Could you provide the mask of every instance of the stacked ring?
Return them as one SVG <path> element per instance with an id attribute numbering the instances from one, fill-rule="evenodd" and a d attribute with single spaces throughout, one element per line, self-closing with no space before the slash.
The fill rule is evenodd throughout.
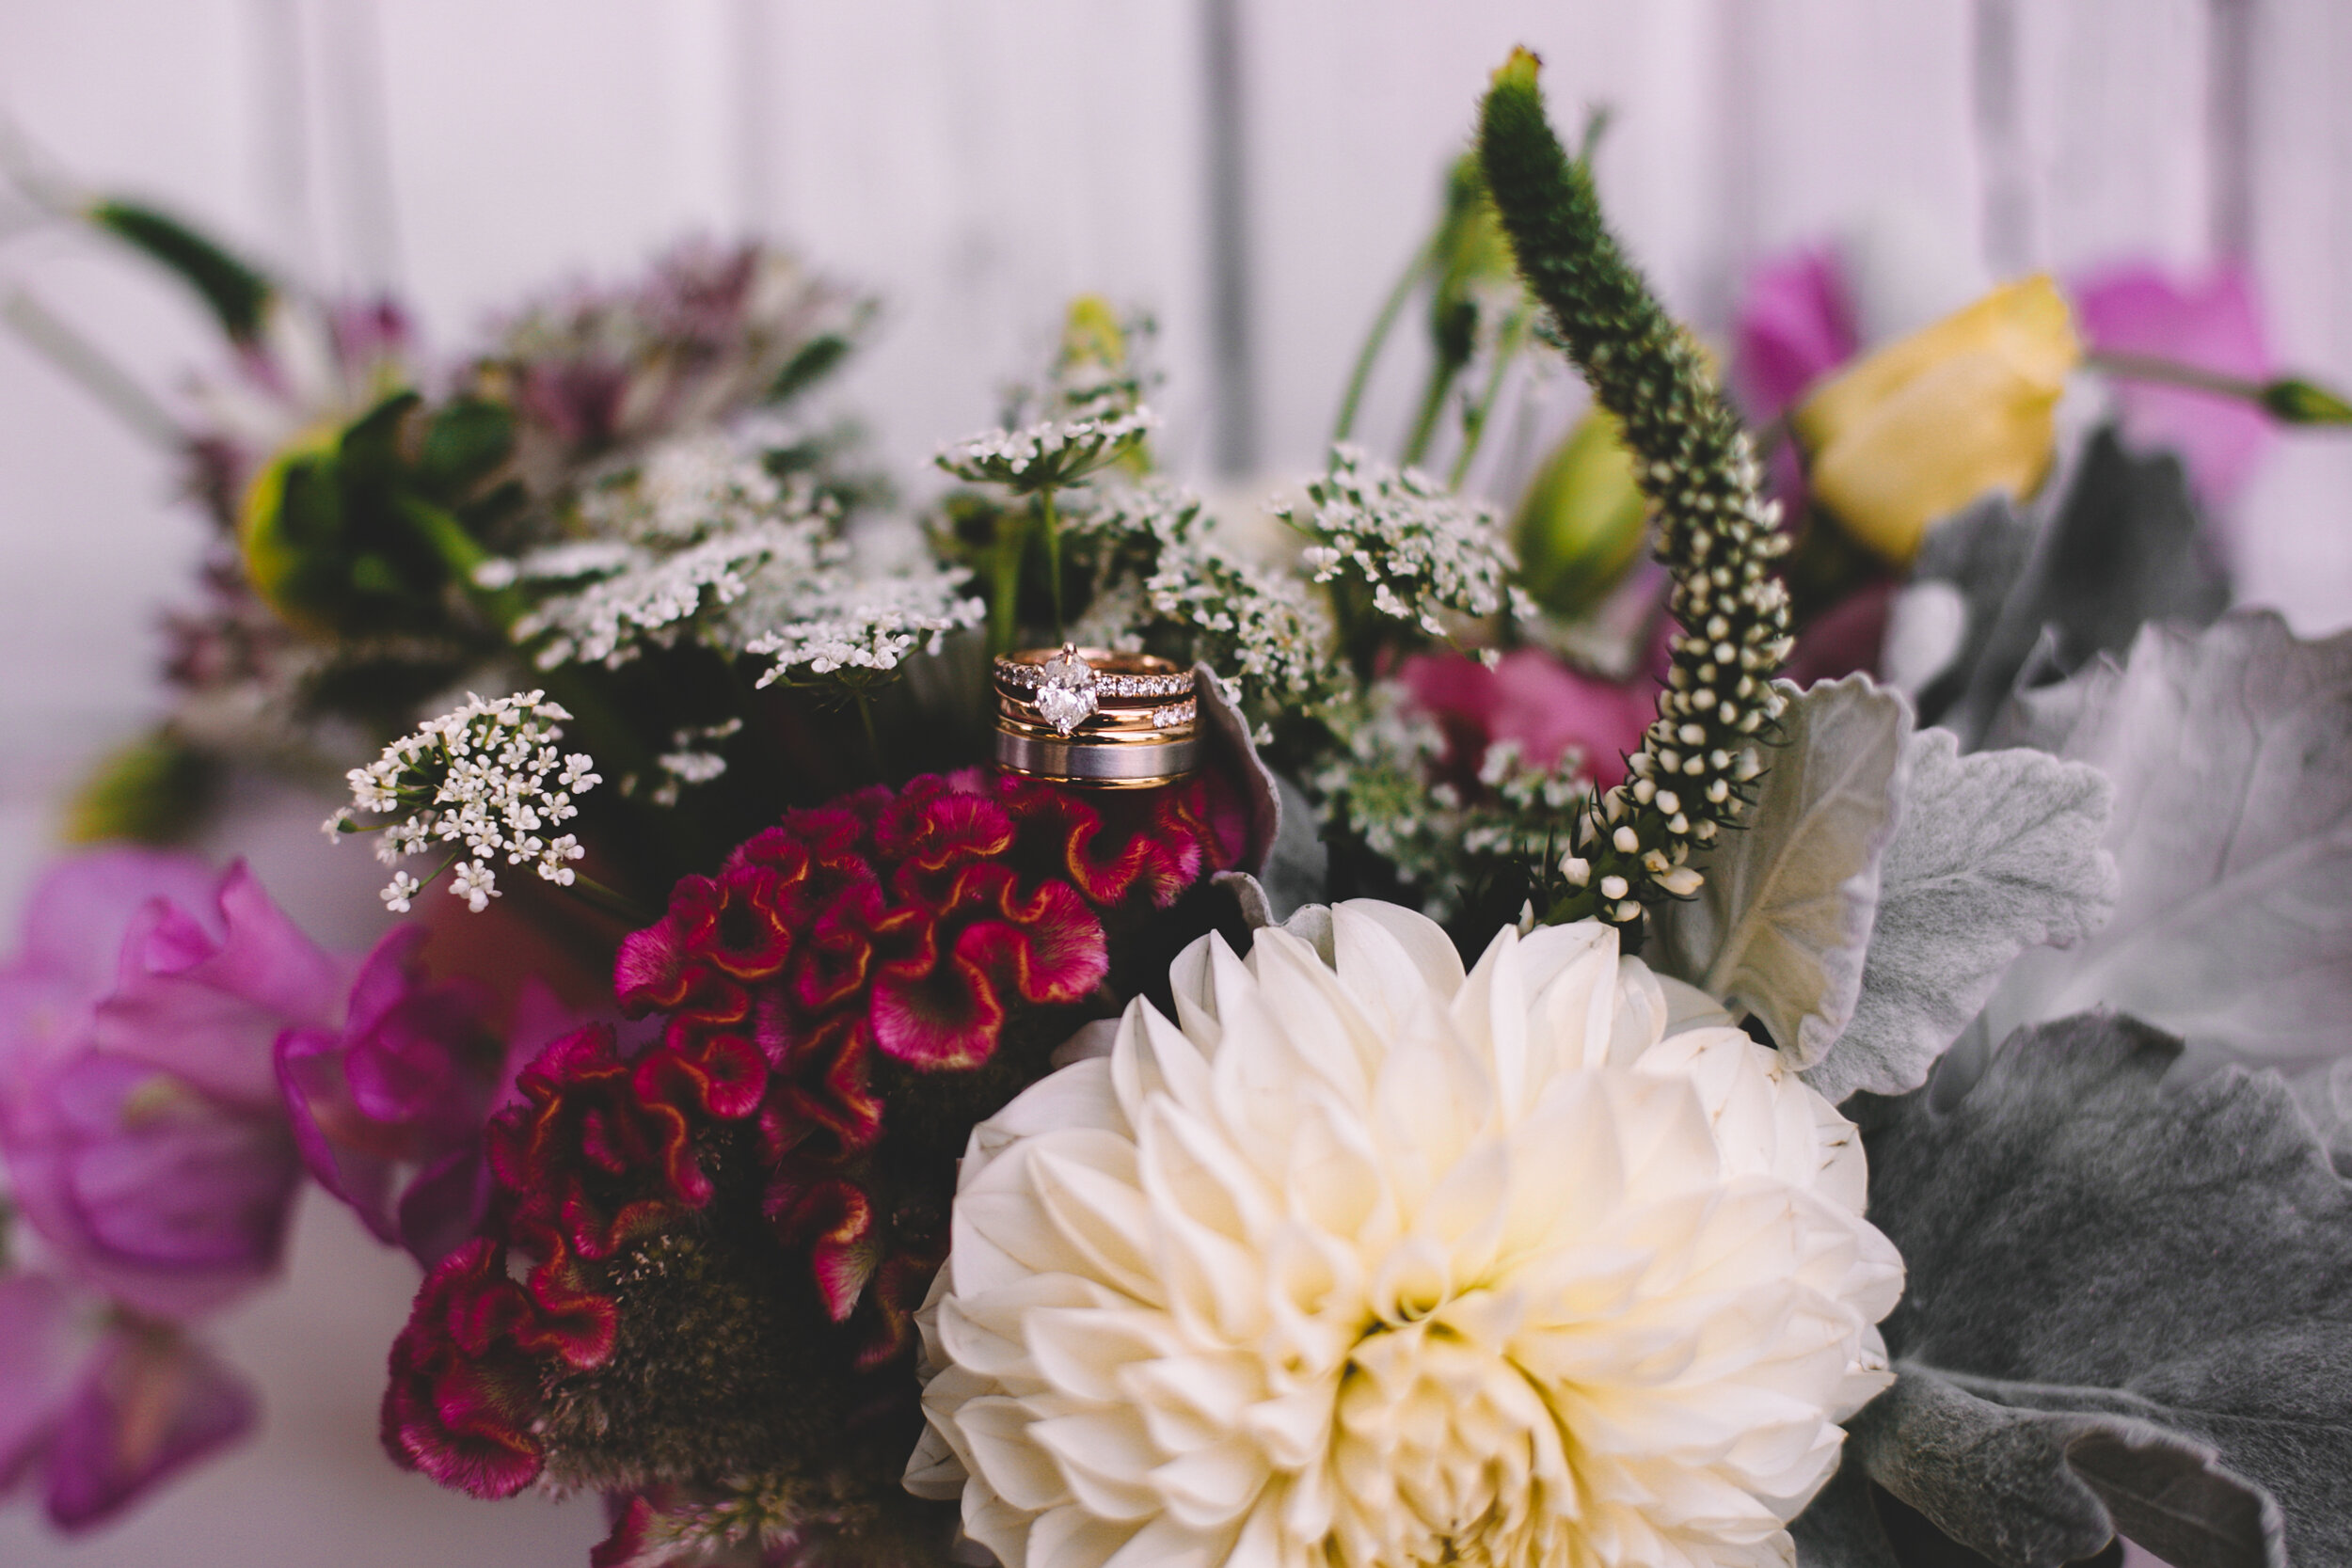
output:
<path id="1" fill-rule="evenodd" d="M 1030 649 L 997 657 L 993 670 L 998 709 L 994 752 L 999 766 L 1014 772 L 1100 788 L 1138 788 L 1168 784 L 1189 773 L 1195 766 L 1197 708 L 1193 674 L 1165 658 L 1063 644 L 1059 649 Z"/>

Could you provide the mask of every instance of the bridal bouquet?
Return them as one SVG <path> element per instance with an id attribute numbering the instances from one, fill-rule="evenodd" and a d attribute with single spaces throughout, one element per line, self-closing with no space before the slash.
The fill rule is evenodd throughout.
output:
<path id="1" fill-rule="evenodd" d="M 1220 518 L 1157 468 L 1147 324 L 1082 299 L 1045 376 L 937 461 L 956 484 L 911 528 L 850 430 L 808 412 L 870 308 L 768 248 L 680 251 L 645 284 L 534 306 L 454 365 L 422 367 L 397 308 L 308 299 L 143 207 L 85 210 L 202 288 L 238 353 L 184 446 L 219 528 L 202 606 L 174 619 L 174 714 L 82 797 L 90 836 L 161 839 L 233 758 L 347 775 L 326 835 L 373 847 L 396 926 L 364 957 L 314 945 L 244 869 L 125 843 L 64 862 L 40 886 L 0 993 L 0 1137 L 20 1246 L 0 1280 L 0 1467 L 69 1528 L 95 1522 L 248 1427 L 254 1402 L 202 1324 L 274 1275 L 295 1187 L 314 1180 L 423 1269 L 381 1406 L 389 1460 L 477 1497 L 594 1490 L 613 1520 L 596 1565 L 991 1563 L 1015 1568 L 2064 1564 L 2151 1552 L 2180 1568 L 2352 1560 L 2352 640 L 2309 642 L 2228 599 L 2182 462 L 2053 422 L 2075 372 L 2190 382 L 2212 417 L 2352 418 L 2324 389 L 2082 344 L 2068 299 L 2035 278 L 1867 356 L 1830 346 L 1810 272 L 1766 279 L 1733 368 L 1749 423 L 1607 232 L 1585 157 L 1562 147 L 1524 51 L 1498 71 L 1441 223 L 1383 320 L 1426 298 L 1433 369 L 1401 464 L 1352 443 L 1263 519 Z M 1503 515 L 1464 488 L 1511 366 L 1557 353 L 1595 403 Z"/>

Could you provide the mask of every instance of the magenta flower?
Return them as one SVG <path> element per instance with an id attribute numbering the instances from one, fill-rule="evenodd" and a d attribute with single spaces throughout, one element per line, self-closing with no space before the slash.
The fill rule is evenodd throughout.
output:
<path id="1" fill-rule="evenodd" d="M 403 1243 L 428 1264 L 473 1229 L 486 1191 L 480 1180 L 479 1146 L 503 1054 L 486 1031 L 489 993 L 472 982 L 424 983 L 419 972 L 418 951 L 428 936 L 422 927 L 404 926 L 389 933 L 364 961 L 351 990 L 341 1028 L 291 1028 L 278 1037 L 275 1057 L 278 1078 L 303 1163 L 325 1189 L 352 1208 L 379 1241 Z"/>
<path id="2" fill-rule="evenodd" d="M 1604 789 L 1623 781 L 1623 755 L 1638 746 L 1643 731 L 1655 716 L 1656 682 L 1645 678 L 1621 684 L 1577 673 L 1545 652 L 1526 647 L 1502 656 L 1493 669 L 1461 654 L 1418 655 L 1405 661 L 1397 675 L 1417 705 L 1436 718 L 1448 734 L 1453 766 L 1474 773 L 1489 744 L 1506 740 L 1518 742 L 1525 762 L 1549 768 L 1568 746 L 1581 749 L 1589 775 Z"/>
<path id="3" fill-rule="evenodd" d="M 1758 264 L 1748 276 L 1735 321 L 1731 385 L 1745 416 L 1759 426 L 1780 417 L 1817 381 L 1852 357 L 1860 349 L 1849 292 L 1834 249 L 1825 246 L 1791 252 Z"/>
<path id="4" fill-rule="evenodd" d="M 176 1327 L 104 1310 L 45 1275 L 22 1274 L 0 1278 L 0 1492 L 26 1482 L 37 1484 L 51 1522 L 68 1532 L 91 1528 L 114 1516 L 145 1491 L 240 1437 L 250 1428 L 257 1406 L 245 1382 Z"/>
<path id="5" fill-rule="evenodd" d="M 2184 281 L 2145 263 L 2125 264 L 2078 279 L 2074 291 L 2081 329 L 2092 351 L 2149 356 L 2254 381 L 2266 380 L 2273 372 L 2257 287 L 2246 265 L 2229 261 L 2198 278 Z M 2244 489 L 2273 437 L 2268 417 L 2249 403 L 2173 386 L 2121 379 L 2115 388 L 2123 433 L 2136 447 L 2174 451 L 2181 455 L 2199 496 L 2210 506 L 2225 507 Z"/>
<path id="6" fill-rule="evenodd" d="M 18 1209 L 76 1279 L 147 1315 L 177 1322 L 217 1307 L 276 1271 L 299 1168 L 277 1098 L 270 1049 L 278 1031 L 339 1014 L 347 966 L 307 942 L 239 864 L 217 877 L 188 857 L 114 848 L 61 863 L 35 890 L 19 958 L 0 973 L 0 1140 Z"/>
<path id="7" fill-rule="evenodd" d="M 378 1240 L 402 1245 L 429 1268 L 475 1232 L 486 1210 L 491 1186 L 481 1134 L 491 1113 L 519 1100 L 515 1072 L 547 1042 L 596 1020 L 568 1010 L 535 980 L 524 985 L 506 1045 L 488 1029 L 492 999 L 486 989 L 469 981 L 426 982 L 417 964 L 426 930 L 410 925 L 389 933 L 361 965 L 342 1027 L 288 1030 L 276 1042 L 277 1070 L 301 1160 L 324 1189 L 351 1207 Z"/>

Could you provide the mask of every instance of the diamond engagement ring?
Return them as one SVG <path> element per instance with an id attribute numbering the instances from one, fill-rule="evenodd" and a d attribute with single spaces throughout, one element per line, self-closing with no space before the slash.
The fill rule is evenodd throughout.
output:
<path id="1" fill-rule="evenodd" d="M 999 765 L 1015 772 L 1103 787 L 1143 787 L 1168 783 L 1193 769 L 1197 708 L 1192 673 L 1161 657 L 1064 644 L 1059 649 L 1029 649 L 996 658 L 994 672 L 998 708 L 994 754 Z"/>

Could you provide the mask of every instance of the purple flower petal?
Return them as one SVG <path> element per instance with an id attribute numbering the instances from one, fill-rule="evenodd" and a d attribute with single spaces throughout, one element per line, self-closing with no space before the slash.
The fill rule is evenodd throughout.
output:
<path id="1" fill-rule="evenodd" d="M 75 1309 L 67 1291 L 55 1281 L 34 1274 L 0 1277 L 0 1495 L 11 1489 L 45 1447 L 63 1408 L 74 1362 Z"/>
<path id="2" fill-rule="evenodd" d="M 1735 394 L 1747 416 L 1759 425 L 1782 416 L 1816 381 L 1851 359 L 1860 347 L 1848 289 L 1834 250 L 1826 247 L 1791 252 L 1759 264 L 1748 276 L 1735 323 L 1731 380 Z"/>
<path id="3" fill-rule="evenodd" d="M 2273 373 L 2257 288 L 2246 266 L 2231 262 L 2186 282 L 2143 263 L 2121 266 L 2081 279 L 2074 292 L 2081 328 L 2092 350 L 2151 356 L 2260 382 Z M 2120 380 L 2115 388 L 2124 435 L 2136 447 L 2178 451 L 2201 498 L 2212 506 L 2225 506 L 2240 493 L 2276 436 L 2265 414 L 2241 401 L 2150 382 Z"/>
<path id="4" fill-rule="evenodd" d="M 50 1066 L 0 1108 L 0 1144 L 5 1144 L 17 1201 L 24 1217 L 80 1278 L 144 1312 L 180 1321 L 216 1307 L 277 1271 L 299 1169 L 280 1118 L 217 1101 L 185 1080 L 145 1064 L 85 1050 Z"/>
<path id="5" fill-rule="evenodd" d="M 117 1513 L 145 1491 L 245 1434 L 251 1427 L 258 1405 L 246 1382 L 204 1350 L 172 1330 L 141 1324 L 122 1324 L 108 1330 L 58 1422 L 45 1465 L 47 1513 L 56 1527 L 71 1531 L 91 1528 Z"/>
<path id="6" fill-rule="evenodd" d="M 98 1006 L 92 1038 L 101 1050 L 164 1069 L 223 1099 L 258 1108 L 277 1103 L 278 1094 L 271 1051 L 278 1033 L 287 1026 L 330 1026 L 339 1019 L 351 973 L 347 962 L 318 948 L 283 916 L 240 862 L 221 880 L 215 906 L 220 925 L 215 928 L 197 913 L 160 899 L 142 908 L 123 939 L 118 990 Z"/>

